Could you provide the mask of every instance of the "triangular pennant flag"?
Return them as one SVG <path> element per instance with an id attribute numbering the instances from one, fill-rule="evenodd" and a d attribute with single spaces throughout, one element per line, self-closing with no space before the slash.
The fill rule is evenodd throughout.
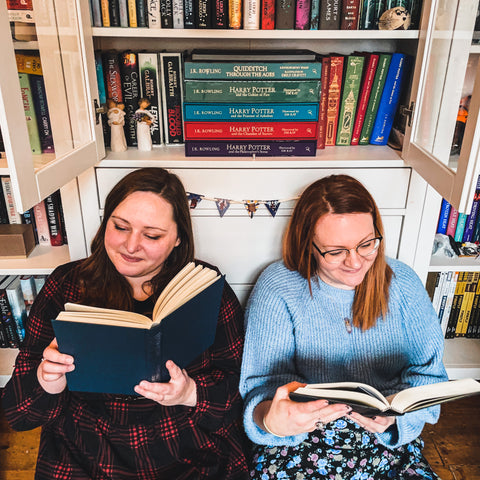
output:
<path id="1" fill-rule="evenodd" d="M 280 205 L 280 202 L 277 200 L 269 200 L 265 202 L 265 206 L 271 214 L 274 218 Z"/>
<path id="2" fill-rule="evenodd" d="M 190 209 L 195 209 L 199 202 L 202 200 L 203 196 L 203 195 L 196 194 L 188 192 L 187 193 L 187 197 L 190 202 Z"/>
<path id="3" fill-rule="evenodd" d="M 222 218 L 230 206 L 230 201 L 227 199 L 215 199 L 216 205 L 220 215 Z"/>
<path id="4" fill-rule="evenodd" d="M 253 216 L 257 209 L 259 204 L 259 202 L 255 200 L 251 200 L 249 201 L 245 201 L 244 205 L 246 209 L 249 214 L 250 218 L 253 218 Z"/>

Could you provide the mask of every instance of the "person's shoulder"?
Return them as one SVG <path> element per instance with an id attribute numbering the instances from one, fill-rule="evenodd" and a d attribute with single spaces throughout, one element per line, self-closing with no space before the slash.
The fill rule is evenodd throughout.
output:
<path id="1" fill-rule="evenodd" d="M 416 272 L 410 266 L 403 262 L 397 259 L 387 257 L 387 263 L 391 268 L 393 272 L 395 277 L 399 280 L 407 279 L 411 279 L 413 278 L 418 279 Z"/>
<path id="2" fill-rule="evenodd" d="M 387 262 L 393 271 L 392 282 L 392 287 L 397 288 L 402 292 L 404 296 L 412 296 L 416 297 L 418 295 L 419 291 L 425 289 L 422 282 L 412 267 L 397 259 L 387 258 Z"/>
<path id="3" fill-rule="evenodd" d="M 298 284 L 296 283 L 304 280 L 301 276 L 298 271 L 291 270 L 287 268 L 282 260 L 279 260 L 272 263 L 265 268 L 262 272 L 258 280 L 258 283 L 268 284 L 271 286 L 279 287 Z"/>
<path id="4" fill-rule="evenodd" d="M 73 275 L 78 267 L 79 266 L 80 266 L 83 261 L 84 260 L 75 260 L 77 261 L 72 261 L 58 266 L 54 269 L 50 275 L 51 278 L 61 278 L 66 276 L 67 275 L 71 274 Z"/>

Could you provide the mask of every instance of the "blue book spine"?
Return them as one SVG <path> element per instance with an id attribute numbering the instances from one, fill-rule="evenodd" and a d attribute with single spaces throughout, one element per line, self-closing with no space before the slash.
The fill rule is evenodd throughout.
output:
<path id="1" fill-rule="evenodd" d="M 451 204 L 443 198 L 442 201 L 436 233 L 444 234 L 445 236 L 447 229 L 448 225 L 448 221 L 451 209 Z"/>
<path id="2" fill-rule="evenodd" d="M 95 51 L 95 62 L 97 79 L 97 83 L 99 95 L 99 100 L 100 104 L 106 104 L 106 93 L 104 79 L 102 60 L 101 55 L 101 51 Z"/>
<path id="3" fill-rule="evenodd" d="M 198 121 L 202 120 L 215 121 L 244 121 L 248 120 L 257 121 L 318 121 L 319 103 L 314 103 L 284 104 L 280 103 L 270 104 L 217 104 L 186 103 L 184 106 L 184 113 L 185 121 Z"/>
<path id="4" fill-rule="evenodd" d="M 454 240 L 457 242 L 461 243 L 463 240 L 463 235 L 467 218 L 467 214 L 463 213 L 459 213 L 455 234 Z"/>
<path id="5" fill-rule="evenodd" d="M 319 28 L 320 6 L 320 0 L 312 0 L 311 2 L 310 19 L 310 30 L 318 30 Z"/>
<path id="6" fill-rule="evenodd" d="M 370 143 L 376 145 L 386 145 L 393 123 L 400 96 L 403 80 L 405 76 L 407 55 L 399 53 L 394 53 L 391 60 L 384 87 L 380 101 L 378 111 L 375 120 L 370 139 Z"/>
<path id="7" fill-rule="evenodd" d="M 468 216 L 466 221 L 465 228 L 463 236 L 463 242 L 472 242 L 474 230 L 480 204 L 480 175 L 477 182 L 473 200 L 470 214 Z"/>

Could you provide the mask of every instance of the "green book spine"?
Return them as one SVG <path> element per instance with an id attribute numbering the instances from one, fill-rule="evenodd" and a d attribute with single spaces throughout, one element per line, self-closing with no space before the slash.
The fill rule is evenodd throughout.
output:
<path id="1" fill-rule="evenodd" d="M 336 145 L 350 145 L 358 100 L 359 93 L 365 57 L 362 56 L 351 55 L 347 57 L 347 62 L 341 103 L 336 142 Z"/>
<path id="2" fill-rule="evenodd" d="M 379 62 L 371 92 L 360 137 L 359 144 L 362 145 L 368 145 L 378 109 L 391 59 L 391 54 L 380 54 Z"/>
<path id="3" fill-rule="evenodd" d="M 294 80 L 321 79 L 321 62 L 217 62 L 201 62 L 185 61 L 184 66 L 186 79 L 226 79 L 249 80 L 265 79 L 268 80 Z"/>
<path id="4" fill-rule="evenodd" d="M 185 102 L 213 102 L 226 103 L 230 102 L 241 103 L 251 103 L 255 101 L 268 102 L 318 102 L 320 91 L 320 81 L 312 80 L 302 80 L 298 81 L 288 80 L 281 80 L 269 82 L 260 81 L 215 81 L 185 80 Z"/>
<path id="5" fill-rule="evenodd" d="M 40 154 L 42 153 L 37 121 L 36 112 L 35 114 L 33 99 L 28 74 L 24 74 L 18 73 L 21 88 L 22 98 L 27 125 L 31 149 L 33 154 Z"/>

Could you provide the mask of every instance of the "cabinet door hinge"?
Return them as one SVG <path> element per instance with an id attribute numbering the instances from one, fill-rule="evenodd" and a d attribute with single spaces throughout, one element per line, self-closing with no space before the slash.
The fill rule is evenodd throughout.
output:
<path id="1" fill-rule="evenodd" d="M 98 125 L 100 121 L 99 119 L 101 114 L 107 113 L 107 108 L 105 104 L 102 104 L 100 107 L 97 100 L 98 99 L 94 99 L 94 106 L 95 112 L 96 124 Z"/>
<path id="2" fill-rule="evenodd" d="M 407 117 L 408 121 L 408 125 L 410 128 L 411 124 L 411 121 L 414 111 L 415 104 L 412 100 L 409 107 L 405 105 L 400 105 L 399 111 L 400 115 Z"/>

